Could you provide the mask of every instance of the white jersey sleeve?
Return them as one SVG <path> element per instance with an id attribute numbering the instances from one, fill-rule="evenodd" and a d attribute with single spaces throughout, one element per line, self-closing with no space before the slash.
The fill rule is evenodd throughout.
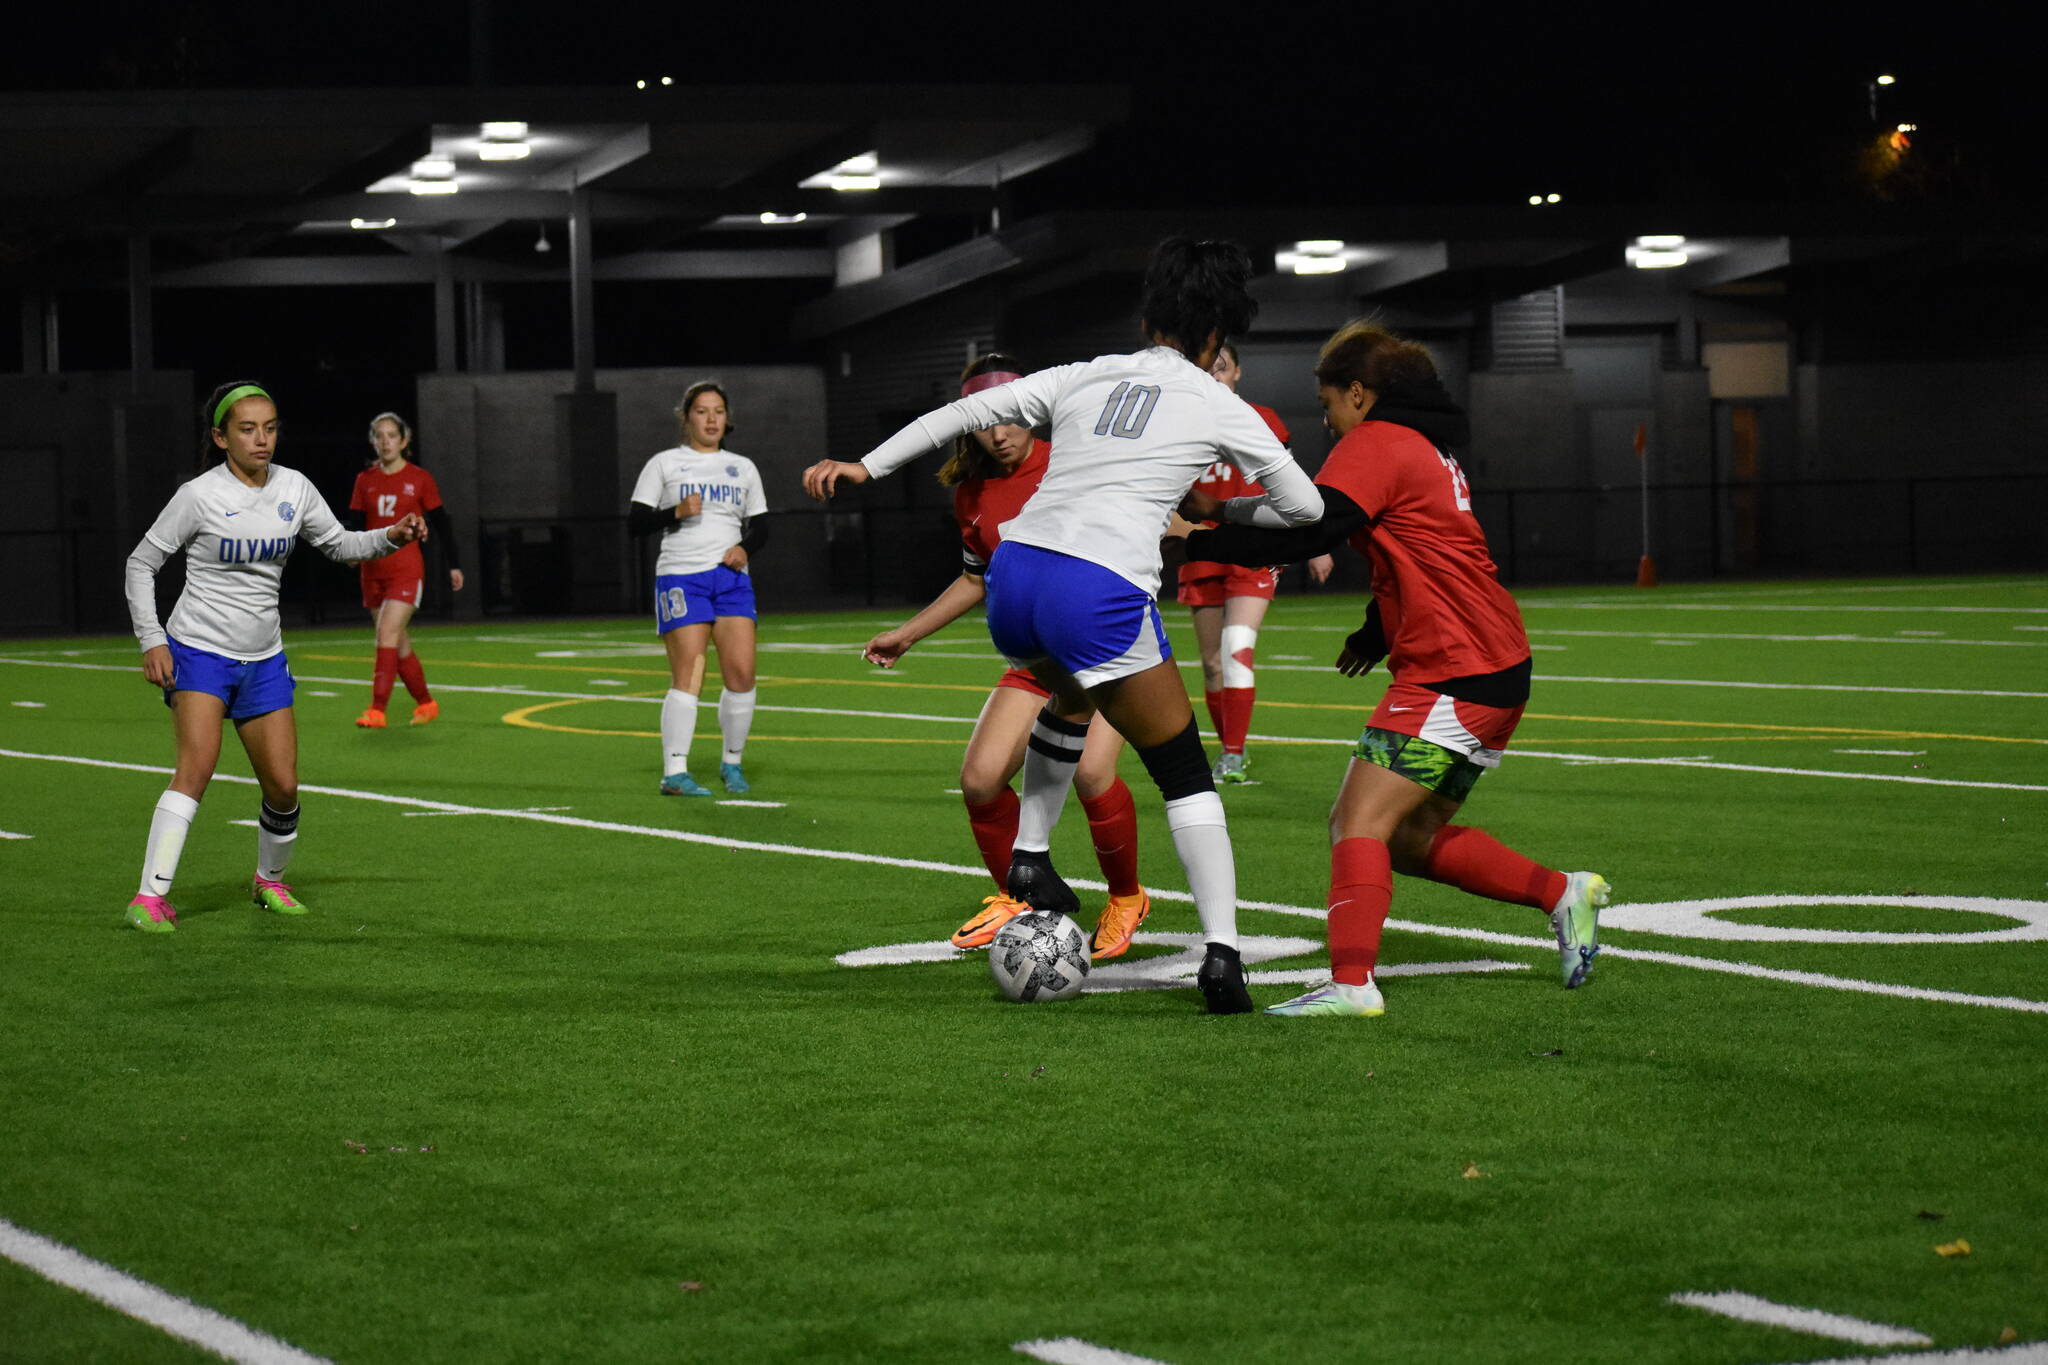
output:
<path id="1" fill-rule="evenodd" d="M 1005 424 L 1036 428 L 1050 423 L 1054 404 L 1064 382 L 1086 367 L 1079 364 L 1055 367 L 962 398 L 915 419 L 859 461 L 873 478 L 882 478 L 908 462 L 963 435 Z"/>

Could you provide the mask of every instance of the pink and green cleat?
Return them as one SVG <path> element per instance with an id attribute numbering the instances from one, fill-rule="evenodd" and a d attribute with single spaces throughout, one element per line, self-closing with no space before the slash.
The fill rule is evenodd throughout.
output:
<path id="1" fill-rule="evenodd" d="M 159 933 L 175 932 L 176 926 L 176 910 L 166 898 L 147 894 L 138 894 L 127 908 L 125 915 L 128 922 L 144 932 Z"/>
<path id="2" fill-rule="evenodd" d="M 252 881 L 252 901 L 258 906 L 282 915 L 303 915 L 309 913 L 308 909 L 293 896 L 291 886 L 280 881 L 265 879 L 259 876 Z"/>

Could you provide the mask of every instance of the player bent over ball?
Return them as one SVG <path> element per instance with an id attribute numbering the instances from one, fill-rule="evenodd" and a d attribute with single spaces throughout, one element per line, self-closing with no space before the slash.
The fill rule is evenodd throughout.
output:
<path id="1" fill-rule="evenodd" d="M 1160 538 L 1175 507 L 1198 476 L 1220 457 L 1265 486 L 1267 512 L 1290 525 L 1321 517 L 1322 497 L 1256 413 L 1206 372 L 1222 339 L 1248 327 L 1257 305 L 1248 292 L 1251 261 L 1239 245 L 1176 237 L 1161 243 L 1147 268 L 1139 324 L 1147 349 L 1044 370 L 965 397 L 916 420 L 856 464 L 825 460 L 805 471 L 806 491 L 822 501 L 843 481 L 858 483 L 881 476 L 959 435 L 1000 425 L 1052 428 L 1048 469 L 1029 503 L 1005 528 L 986 575 L 989 631 L 997 648 L 1054 694 L 1034 724 L 1024 761 L 1024 787 L 1007 891 L 1035 908 L 1071 914 L 1079 903 L 1051 865 L 1048 844 L 1094 715 L 1099 711 L 1133 745 L 1158 787 L 1208 945 L 1196 980 L 1210 1013 L 1244 1013 L 1252 1009 L 1238 949 L 1235 866 L 1223 808 L 1155 603 L 1161 579 Z"/>
<path id="2" fill-rule="evenodd" d="M 1256 497 L 1222 505 L 1193 496 L 1182 510 L 1187 517 L 1245 523 L 1187 535 L 1189 557 L 1231 563 L 1295 562 L 1348 542 L 1371 562 L 1373 599 L 1366 623 L 1348 638 L 1335 666 L 1347 676 L 1360 676 L 1386 657 L 1394 678 L 1356 747 L 1329 821 L 1332 846 L 1328 920 L 1332 982 L 1269 1009 L 1277 1015 L 1380 1015 L 1385 1004 L 1373 976 L 1395 870 L 1546 912 L 1559 946 L 1562 982 L 1568 990 L 1585 984 L 1597 953 L 1597 911 L 1609 898 L 1608 882 L 1596 872 L 1557 872 L 1507 848 L 1482 830 L 1451 823 L 1482 773 L 1498 765 L 1529 696 L 1531 649 L 1516 603 L 1500 584 L 1461 469 L 1447 448 L 1467 441 L 1470 424 L 1442 386 L 1429 351 L 1371 324 L 1354 322 L 1324 344 L 1315 372 L 1327 424 L 1339 439 L 1317 476 L 1325 509 L 1320 523 L 1288 529 Z"/>
<path id="3" fill-rule="evenodd" d="M 949 624 L 986 599 L 985 575 L 1003 526 L 1024 507 L 1045 473 L 1050 448 L 1025 427 L 1007 424 L 959 436 L 938 480 L 954 489 L 954 509 L 962 540 L 963 573 L 936 599 L 909 621 L 868 641 L 863 653 L 869 661 L 889 669 L 918 642 Z M 951 935 L 950 943 L 961 950 L 987 947 L 1007 921 L 1029 908 L 1007 892 L 1006 881 L 1019 824 L 1019 799 L 1010 784 L 1023 765 L 1035 718 L 1050 694 L 1029 672 L 1013 667 L 1004 672 L 984 706 L 962 761 L 961 791 L 977 847 L 996 884 L 996 894 L 983 899 L 982 908 Z M 1089 725 L 1074 779 L 1110 896 L 1089 944 L 1097 961 L 1123 955 L 1151 906 L 1138 878 L 1136 813 L 1130 790 L 1115 771 L 1124 740 L 1099 714 Z M 1022 377 L 1019 361 L 991 352 L 972 360 L 961 377 L 962 398 Z"/>
<path id="4" fill-rule="evenodd" d="M 158 800 L 150 825 L 141 885 L 125 916 L 145 932 L 172 932 L 177 914 L 168 900 L 187 833 L 217 765 L 223 720 L 232 720 L 262 792 L 252 899 L 260 906 L 287 916 L 307 913 L 283 879 L 299 823 L 292 677 L 282 648 L 278 593 L 285 562 L 301 537 L 337 562 L 357 562 L 389 555 L 424 538 L 425 526 L 414 512 L 379 530 L 345 531 L 309 479 L 273 462 L 278 432 L 277 405 L 259 385 L 244 382 L 220 386 L 203 408 L 210 422 L 204 452 L 222 451 L 223 461 L 180 487 L 127 559 L 125 589 L 147 681 L 160 688 L 173 717 L 177 760 L 170 786 Z M 163 564 L 183 551 L 187 581 L 166 627 L 157 617 L 154 581 Z"/>

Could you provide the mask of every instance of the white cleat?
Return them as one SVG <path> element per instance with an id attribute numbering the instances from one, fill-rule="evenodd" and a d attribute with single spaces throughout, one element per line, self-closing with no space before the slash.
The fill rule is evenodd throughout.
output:
<path id="1" fill-rule="evenodd" d="M 1565 989 L 1577 989 L 1589 979 L 1598 950 L 1597 935 L 1598 908 L 1609 903 L 1611 887 L 1601 874 L 1585 871 L 1568 873 L 1568 886 L 1548 916 L 1559 946 L 1562 983 Z"/>
<path id="2" fill-rule="evenodd" d="M 1305 994 L 1267 1008 L 1265 1013 L 1285 1017 L 1296 1017 L 1321 1015 L 1365 1017 L 1376 1017 L 1385 1014 L 1385 1004 L 1381 993 L 1369 976 L 1365 985 L 1356 986 L 1331 981 Z"/>

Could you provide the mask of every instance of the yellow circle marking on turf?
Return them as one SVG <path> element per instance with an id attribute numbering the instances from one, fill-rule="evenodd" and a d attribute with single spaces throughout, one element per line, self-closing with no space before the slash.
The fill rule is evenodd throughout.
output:
<path id="1" fill-rule="evenodd" d="M 502 715 L 503 722 L 518 727 L 558 733 L 660 739 L 660 731 L 582 727 L 533 719 L 539 713 L 562 707 L 615 700 L 609 697 L 559 699 L 516 709 Z M 959 739 L 870 737 L 864 736 L 785 736 L 754 734 L 749 736 L 749 741 L 781 741 L 815 743 L 845 743 L 959 746 L 965 742 Z"/>

